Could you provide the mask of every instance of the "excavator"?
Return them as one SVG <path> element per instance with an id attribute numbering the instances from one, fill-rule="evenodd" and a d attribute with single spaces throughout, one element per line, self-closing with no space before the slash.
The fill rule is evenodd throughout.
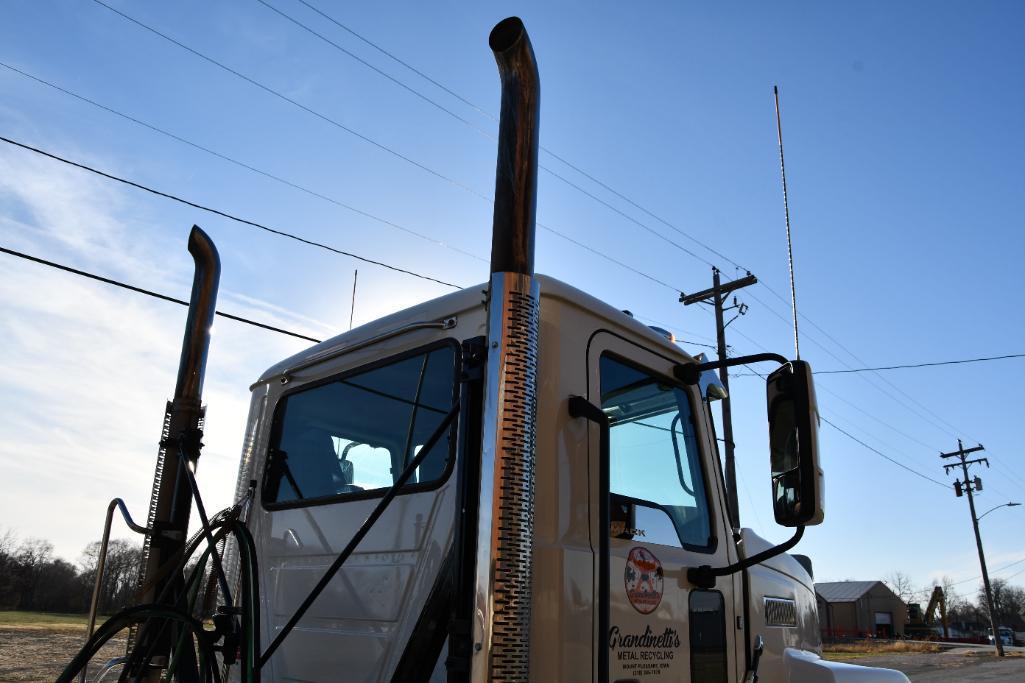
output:
<path id="1" fill-rule="evenodd" d="M 938 607 L 944 640 L 949 638 L 949 631 L 944 590 L 939 586 L 934 586 L 927 608 L 923 614 L 919 603 L 908 603 L 908 622 L 905 628 L 905 632 L 909 638 L 928 639 L 936 636 L 934 629 L 936 611 Z"/>

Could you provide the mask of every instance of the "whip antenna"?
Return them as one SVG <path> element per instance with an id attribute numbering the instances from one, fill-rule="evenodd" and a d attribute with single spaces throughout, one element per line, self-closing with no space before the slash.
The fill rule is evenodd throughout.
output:
<path id="1" fill-rule="evenodd" d="M 800 359 L 799 345 L 798 324 L 792 246 L 785 168 L 780 113 L 778 87 L 774 85 L 774 92 L 777 132 L 785 214 L 790 282 L 791 297 L 793 320 L 795 349 L 796 359 Z"/>

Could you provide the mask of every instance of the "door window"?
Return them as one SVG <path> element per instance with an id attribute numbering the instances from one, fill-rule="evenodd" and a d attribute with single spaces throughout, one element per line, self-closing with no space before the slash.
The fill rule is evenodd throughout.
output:
<path id="1" fill-rule="evenodd" d="M 456 348 L 446 344 L 290 394 L 281 400 L 276 416 L 264 487 L 264 504 L 290 505 L 372 495 L 390 487 L 451 410 L 455 396 Z M 406 486 L 426 485 L 441 480 L 448 472 L 455 432 L 454 422 L 447 434 L 437 441 Z"/>
<path id="2" fill-rule="evenodd" d="M 613 508 L 625 505 L 632 509 L 636 527 L 634 537 L 656 543 L 680 546 L 699 551 L 713 551 L 715 546 L 695 425 L 689 397 L 686 391 L 667 380 L 604 353 L 600 359 L 602 409 L 610 420 L 610 456 L 609 471 Z M 675 531 L 675 538 L 661 531 L 655 538 L 648 538 L 646 529 L 640 527 L 639 519 L 654 514 L 666 519 Z M 661 529 L 668 525 L 648 522 L 651 527 Z"/>

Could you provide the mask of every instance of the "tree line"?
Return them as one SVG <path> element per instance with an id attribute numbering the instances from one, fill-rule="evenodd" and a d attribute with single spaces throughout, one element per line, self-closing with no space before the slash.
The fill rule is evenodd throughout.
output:
<path id="1" fill-rule="evenodd" d="M 100 546 L 100 541 L 87 544 L 75 565 L 54 555 L 53 545 L 46 540 L 35 538 L 19 539 L 12 530 L 0 535 L 0 610 L 14 610 L 75 613 L 88 611 L 95 580 Z M 99 594 L 98 611 L 102 614 L 109 614 L 131 604 L 136 585 L 138 568 L 142 558 L 142 546 L 125 540 L 114 539 L 109 542 L 102 585 Z"/>
<path id="2" fill-rule="evenodd" d="M 945 576 L 941 582 L 937 582 L 943 589 L 945 597 L 948 622 L 952 625 L 961 624 L 962 628 L 977 625 L 989 630 L 989 611 L 985 590 L 980 581 L 976 595 L 960 593 L 956 588 L 957 584 Z M 1006 626 L 1020 630 L 1025 627 L 1025 589 L 1013 585 L 1001 578 L 992 578 L 991 583 L 994 620 L 998 626 Z M 929 602 L 934 585 L 916 589 L 908 575 L 896 570 L 883 582 L 906 603 L 917 602 L 924 608 Z M 938 622 L 939 616 L 938 610 L 935 616 Z"/>

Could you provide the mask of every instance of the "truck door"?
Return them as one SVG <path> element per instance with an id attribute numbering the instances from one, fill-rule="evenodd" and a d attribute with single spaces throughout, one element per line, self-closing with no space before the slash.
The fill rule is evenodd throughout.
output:
<path id="1" fill-rule="evenodd" d="M 593 544 L 599 560 L 603 552 L 608 558 L 608 580 L 595 599 L 607 602 L 607 624 L 599 624 L 599 648 L 608 647 L 607 680 L 613 683 L 632 681 L 689 681 L 715 683 L 738 680 L 737 665 L 734 657 L 736 633 L 732 577 L 724 577 L 710 590 L 697 590 L 686 580 L 687 567 L 728 565 L 727 532 L 718 475 L 700 417 L 700 400 L 696 390 L 672 379 L 674 361 L 607 332 L 599 332 L 589 346 L 589 401 L 602 409 L 610 423 L 608 460 L 604 463 L 600 448 L 591 447 L 593 481 L 599 497 L 608 496 L 610 528 L 601 530 L 600 522 L 591 526 L 598 536 Z M 600 563 L 596 563 L 596 576 L 601 576 Z M 604 664 L 599 650 L 599 673 Z M 597 504 L 590 509 L 598 516 Z"/>
<path id="2" fill-rule="evenodd" d="M 355 533 L 382 496 L 449 413 L 456 398 L 460 348 L 453 342 L 441 342 L 384 359 L 354 360 L 351 368 L 285 392 L 276 403 L 266 462 L 261 479 L 260 504 L 253 511 L 253 529 L 260 559 L 263 642 L 269 643 Z M 442 568 L 452 539 L 454 479 L 452 473 L 456 424 L 434 446 L 412 478 L 271 659 L 267 676 L 270 680 L 325 681 L 377 681 L 389 678 Z M 422 662 L 430 670 L 436 662 Z"/>

